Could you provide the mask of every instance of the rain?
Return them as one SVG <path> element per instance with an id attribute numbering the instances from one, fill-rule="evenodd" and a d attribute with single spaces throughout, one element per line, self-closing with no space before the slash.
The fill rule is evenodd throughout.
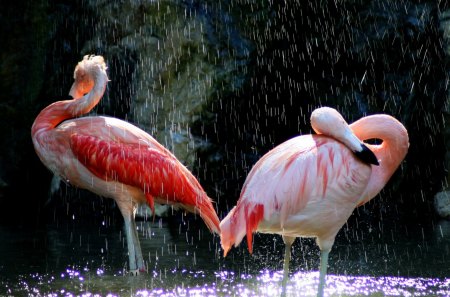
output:
<path id="1" fill-rule="evenodd" d="M 1 67 L 0 82 L 0 296 L 280 296 L 282 290 L 284 242 L 279 234 L 254 233 L 253 254 L 249 253 L 246 238 L 225 257 L 220 236 L 211 233 L 199 215 L 190 213 L 175 205 L 156 205 L 154 215 L 147 205 L 141 205 L 136 212 L 136 225 L 146 269 L 137 276 L 130 276 L 126 234 L 123 217 L 115 201 L 75 187 L 70 180 L 57 177 L 42 164 L 33 147 L 30 130 L 40 111 L 55 101 L 68 100 L 76 65 L 86 55 L 101 55 L 105 59 L 109 81 L 102 99 L 88 116 L 107 116 L 123 120 L 147 132 L 172 153 L 196 178 L 210 198 L 221 221 L 237 203 L 245 181 L 256 162 L 278 145 L 300 135 L 314 134 L 309 117 L 316 108 L 328 106 L 336 109 L 349 124 L 363 117 L 378 114 L 390 114 L 406 127 L 409 137 L 408 153 L 381 192 L 368 202 L 356 208 L 338 233 L 329 257 L 324 296 L 450 296 L 450 104 L 449 100 L 450 6 L 444 1 L 381 0 L 365 1 L 153 0 L 104 1 L 100 0 L 55 1 L 39 0 L 31 3 L 13 2 L 0 4 Z M 313 238 L 299 238 L 293 243 L 286 296 L 316 296 L 319 279 L 320 250 Z M 366 143 L 378 145 L 381 139 L 368 139 Z"/>

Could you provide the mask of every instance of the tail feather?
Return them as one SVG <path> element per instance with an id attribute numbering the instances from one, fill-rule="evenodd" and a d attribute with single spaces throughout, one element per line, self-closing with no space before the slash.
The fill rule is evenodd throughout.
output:
<path id="1" fill-rule="evenodd" d="M 260 204 L 256 204 L 252 209 L 246 208 L 248 207 L 245 208 L 246 214 L 245 213 L 246 229 L 247 241 L 249 253 L 252 254 L 253 250 L 253 234 L 257 229 L 259 223 L 262 219 L 264 215 L 264 205 Z"/>
<path id="2" fill-rule="evenodd" d="M 184 185 L 177 191 L 180 193 L 180 197 L 184 197 L 183 202 L 189 205 L 194 207 L 194 211 L 199 214 L 211 232 L 213 232 L 219 235 L 220 233 L 220 221 L 214 208 L 212 199 L 208 197 L 206 193 L 198 181 L 186 167 L 173 157 L 178 166 L 179 171 L 177 175 L 181 180 L 180 185 Z"/>
<path id="3" fill-rule="evenodd" d="M 210 231 L 215 233 L 219 235 L 220 233 L 220 222 L 215 210 L 214 210 L 212 202 L 210 198 L 205 194 L 204 194 L 202 198 L 198 200 L 197 199 L 197 203 L 195 207 L 196 212 L 198 213 L 205 223 L 210 230 Z"/>
<path id="4" fill-rule="evenodd" d="M 249 252 L 252 254 L 253 234 L 257 229 L 259 222 L 264 218 L 264 205 L 260 204 L 238 203 L 222 221 L 220 224 L 221 232 L 221 245 L 224 251 L 224 255 L 225 257 L 233 245 L 238 246 L 246 234 L 247 236 L 247 241 Z"/>

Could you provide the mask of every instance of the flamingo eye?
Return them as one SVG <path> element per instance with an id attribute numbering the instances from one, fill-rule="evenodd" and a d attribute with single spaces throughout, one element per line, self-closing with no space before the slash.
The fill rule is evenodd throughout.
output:
<path id="1" fill-rule="evenodd" d="M 364 143 L 372 145 L 378 145 L 382 144 L 383 141 L 381 139 L 375 138 L 370 138 L 372 139 L 368 139 L 364 140 Z"/>

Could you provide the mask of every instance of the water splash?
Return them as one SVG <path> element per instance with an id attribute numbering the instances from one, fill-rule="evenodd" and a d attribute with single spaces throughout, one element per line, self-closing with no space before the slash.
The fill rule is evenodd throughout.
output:
<path id="1" fill-rule="evenodd" d="M 35 274 L 21 277 L 20 281 L 15 285 L 0 283 L 8 295 L 25 294 L 36 296 L 119 296 L 125 294 L 132 296 L 163 296 L 167 297 L 184 296 L 279 296 L 281 292 L 282 271 L 275 271 L 265 270 L 256 275 L 246 274 L 240 274 L 234 271 L 220 271 L 212 272 L 186 270 L 156 271 L 136 277 L 130 277 L 119 274 L 113 275 L 103 274 L 99 275 L 98 270 L 91 272 L 87 269 L 75 269 L 73 267 L 68 269 L 57 278 L 48 274 Z M 434 278 L 381 277 L 359 276 L 347 276 L 328 275 L 325 296 L 390 296 L 395 297 L 430 296 L 450 296 L 450 278 L 440 279 Z M 318 282 L 318 272 L 298 272 L 290 277 L 287 288 L 288 296 L 315 296 Z"/>

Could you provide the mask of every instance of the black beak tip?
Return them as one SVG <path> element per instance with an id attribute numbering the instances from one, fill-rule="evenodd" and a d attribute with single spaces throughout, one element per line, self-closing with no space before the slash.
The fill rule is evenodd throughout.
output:
<path id="1" fill-rule="evenodd" d="M 358 151 L 354 152 L 356 156 L 357 157 L 363 162 L 367 164 L 371 164 L 374 165 L 379 166 L 379 163 L 376 156 L 366 145 L 362 144 L 361 145 L 361 151 Z"/>
<path id="2" fill-rule="evenodd" d="M 380 165 L 377 159 L 376 158 L 372 164 L 378 166 Z"/>

